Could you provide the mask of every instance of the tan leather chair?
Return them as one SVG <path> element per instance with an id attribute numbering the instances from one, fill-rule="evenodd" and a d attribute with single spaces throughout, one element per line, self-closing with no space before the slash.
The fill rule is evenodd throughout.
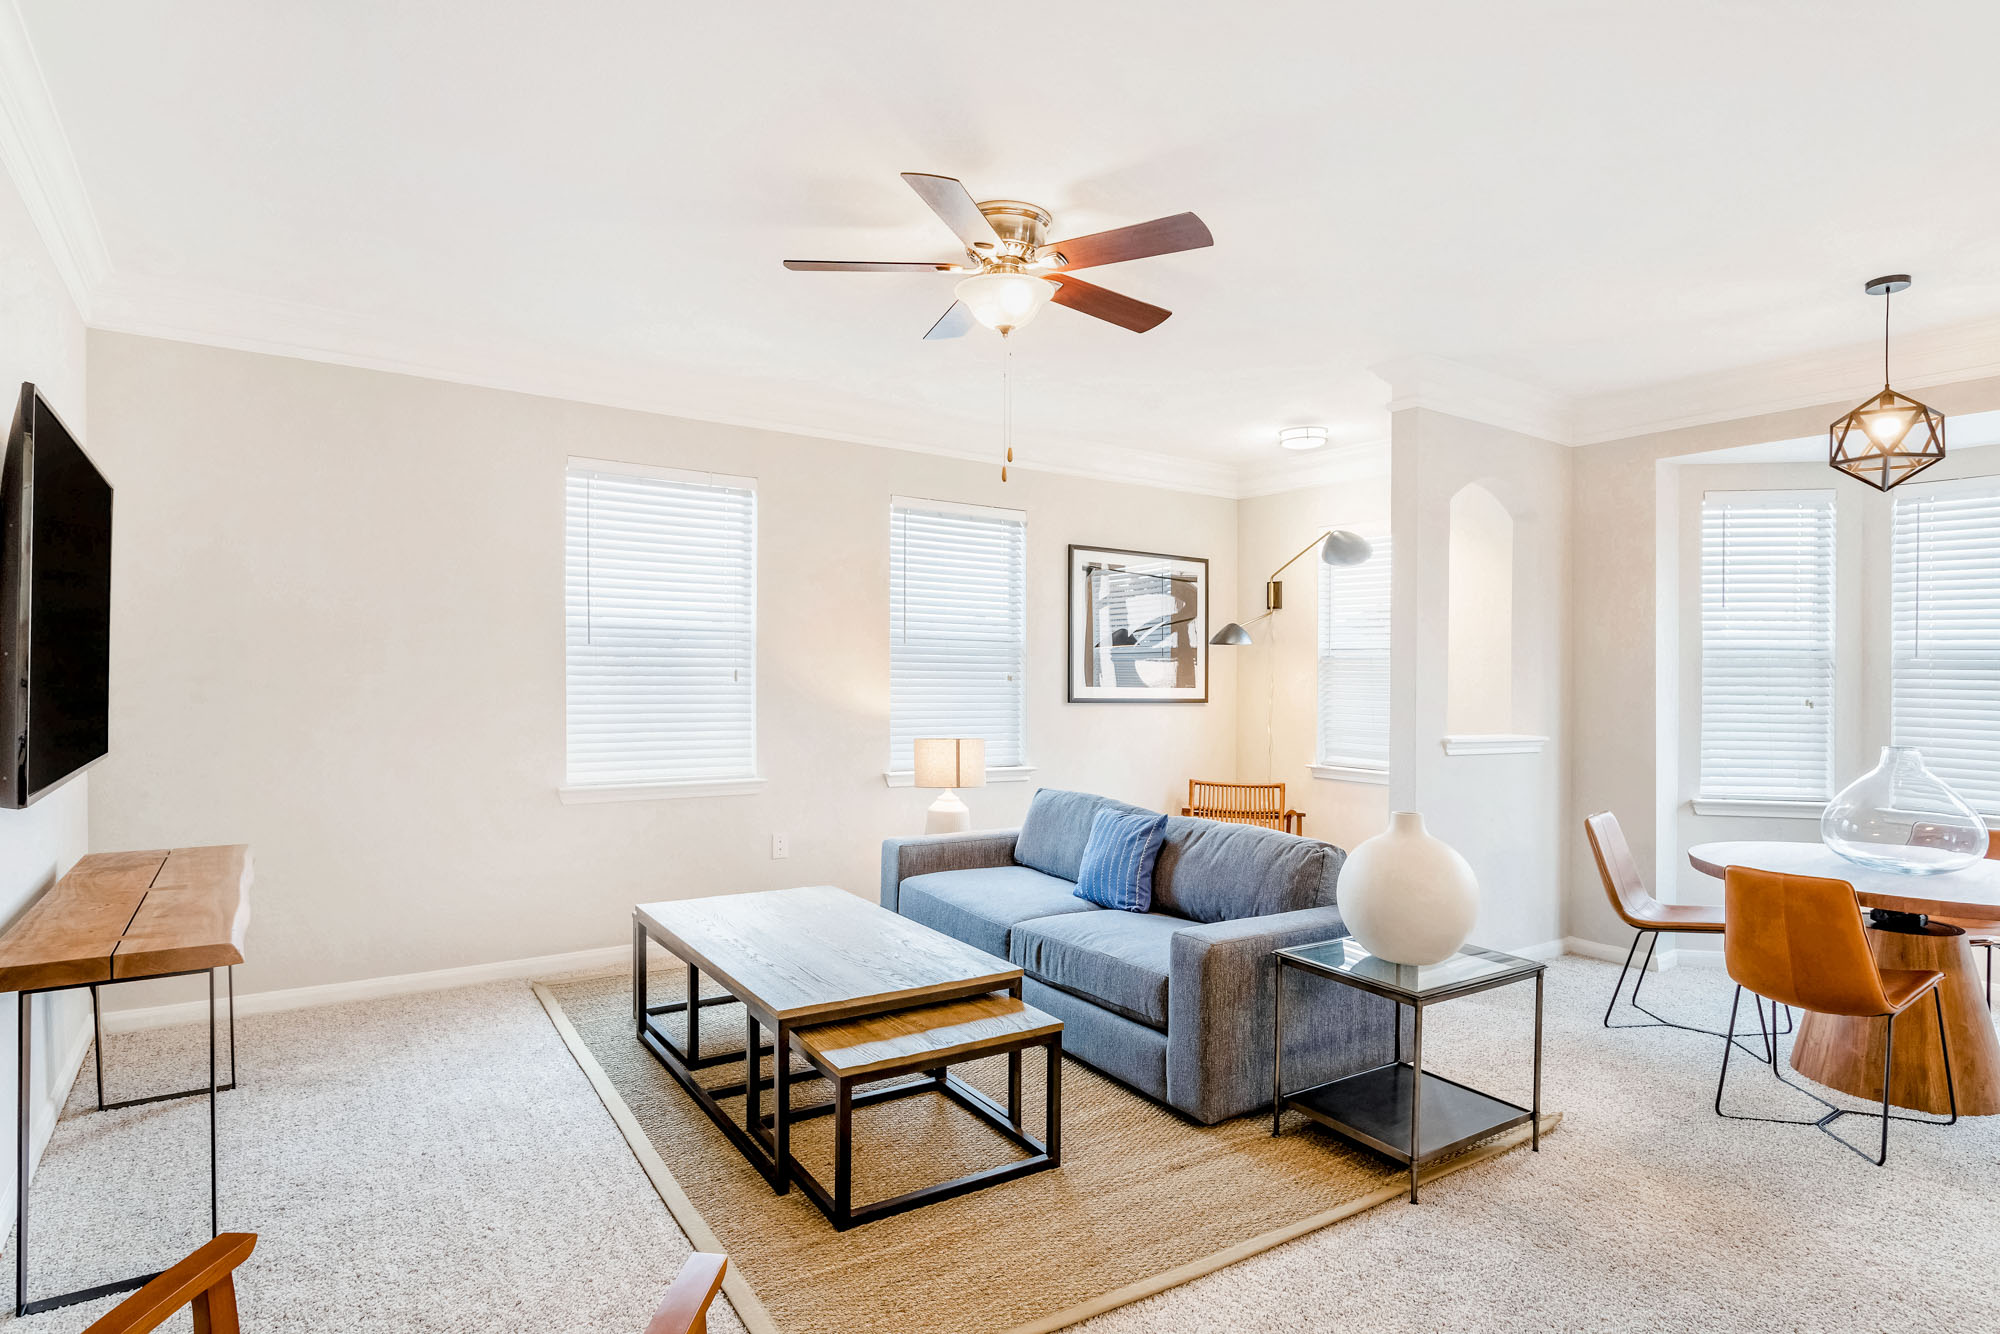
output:
<path id="1" fill-rule="evenodd" d="M 1885 1019 L 1882 1134 L 1876 1165 L 1885 1164 L 1889 1120 L 1901 1119 L 1936 1125 L 1953 1125 L 1958 1117 L 1940 995 L 1941 971 L 1880 968 L 1870 950 L 1856 892 L 1844 881 L 1729 866 L 1725 872 L 1724 957 L 1728 974 L 1737 984 L 1715 1102 L 1717 1115 L 1733 1119 L 1816 1126 L 1831 1135 L 1830 1124 L 1844 1115 L 1875 1116 L 1840 1108 L 1783 1077 L 1773 1034 L 1765 1032 L 1775 1078 L 1827 1107 L 1828 1114 L 1810 1122 L 1724 1113 L 1722 1102 L 1742 991 L 1820 1014 Z M 1889 1102 L 1893 1072 L 1895 1019 L 1928 995 L 1934 1005 L 1951 1114 L 1944 1122 L 1891 1114 Z"/>
<path id="2" fill-rule="evenodd" d="M 1631 1005 L 1655 1021 L 1649 1024 L 1622 1024 L 1615 1027 L 1667 1026 L 1718 1036 L 1722 1034 L 1666 1020 L 1639 1004 L 1639 994 L 1661 932 L 1717 935 L 1724 931 L 1723 915 L 1712 907 L 1662 904 L 1646 889 L 1616 816 L 1608 811 L 1586 817 L 1586 832 L 1607 896 L 1620 918 L 1637 932 L 1604 1015 L 1604 1027 L 1614 1027 L 1610 1019 L 1640 941 L 1650 934 L 1652 939 L 1632 992 Z"/>

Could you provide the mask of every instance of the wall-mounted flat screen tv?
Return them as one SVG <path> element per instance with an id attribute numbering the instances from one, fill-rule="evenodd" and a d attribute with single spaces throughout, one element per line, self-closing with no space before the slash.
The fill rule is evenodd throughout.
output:
<path id="1" fill-rule="evenodd" d="M 0 466 L 0 747 L 0 807 L 25 807 L 104 755 L 109 747 L 107 722 L 113 489 L 32 384 L 23 384 Z"/>

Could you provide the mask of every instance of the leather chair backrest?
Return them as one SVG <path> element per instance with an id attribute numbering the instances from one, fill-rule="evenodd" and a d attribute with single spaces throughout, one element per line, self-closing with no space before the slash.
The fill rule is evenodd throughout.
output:
<path id="1" fill-rule="evenodd" d="M 1588 816 L 1585 821 L 1586 831 L 1606 893 L 1613 907 L 1627 924 L 1646 930 L 1648 925 L 1641 919 L 1661 906 L 1645 886 L 1615 814 L 1607 811 Z"/>
<path id="2" fill-rule="evenodd" d="M 1783 1004 L 1823 1014 L 1876 1017 L 1892 1010 L 1883 990 L 1880 971 L 1869 948 L 1856 892 L 1844 881 L 1732 866 L 1726 869 L 1724 901 L 1724 954 L 1727 971 L 1734 981 L 1760 995 Z"/>

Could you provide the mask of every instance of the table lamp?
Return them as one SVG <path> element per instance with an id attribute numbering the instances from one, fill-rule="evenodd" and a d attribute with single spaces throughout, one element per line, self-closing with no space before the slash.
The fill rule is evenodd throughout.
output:
<path id="1" fill-rule="evenodd" d="M 957 832 L 969 829 L 969 809 L 957 795 L 956 789 L 985 786 L 985 743 L 983 738 L 921 738 L 914 741 L 914 787 L 945 790 L 928 809 L 925 830 L 927 834 Z"/>

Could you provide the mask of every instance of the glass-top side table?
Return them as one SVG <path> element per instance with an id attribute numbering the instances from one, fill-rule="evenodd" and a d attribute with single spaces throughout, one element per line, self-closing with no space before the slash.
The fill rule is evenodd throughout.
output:
<path id="1" fill-rule="evenodd" d="M 1375 957 L 1351 937 L 1274 951 L 1277 986 L 1274 1031 L 1272 1135 L 1282 1134 L 1282 1113 L 1292 1109 L 1344 1136 L 1408 1165 L 1410 1203 L 1417 1203 L 1419 1169 L 1482 1139 L 1526 1122 L 1531 1128 L 1531 1150 L 1538 1152 L 1541 1091 L 1544 963 L 1470 945 L 1432 966 L 1396 964 Z M 1286 1092 L 1283 1081 L 1284 975 L 1287 967 L 1370 992 L 1414 1010 L 1410 1056 L 1404 1060 L 1400 1016 L 1395 1028 L 1395 1050 L 1392 1062 L 1309 1088 Z M 1532 1107 L 1524 1108 L 1421 1069 L 1425 1007 L 1530 979 L 1536 992 Z"/>

